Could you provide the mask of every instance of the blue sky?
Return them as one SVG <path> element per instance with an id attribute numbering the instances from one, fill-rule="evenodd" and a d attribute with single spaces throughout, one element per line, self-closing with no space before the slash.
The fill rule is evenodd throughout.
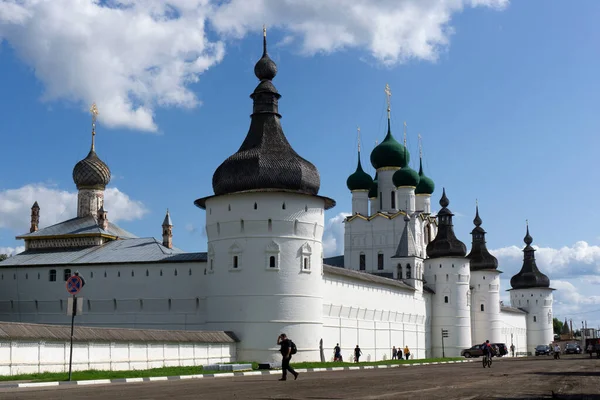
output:
<path id="1" fill-rule="evenodd" d="M 392 89 L 392 129 L 398 140 L 402 138 L 402 121 L 407 121 L 412 168 L 418 168 L 417 133 L 423 136 L 425 172 L 437 183 L 432 203 L 437 206 L 442 187 L 446 187 L 458 237 L 469 244 L 476 198 L 488 235 L 488 247 L 497 250 L 507 279 L 519 269 L 526 218 L 539 251 L 539 266 L 562 290 L 563 314 L 581 312 L 600 323 L 600 298 L 597 294 L 600 270 L 600 213 L 592 201 L 600 196 L 593 172 L 598 169 L 600 84 L 599 21 L 600 4 L 594 1 L 562 2 L 489 0 L 456 2 L 464 7 L 440 6 L 441 2 L 383 2 L 364 13 L 366 21 L 350 12 L 337 12 L 347 2 L 336 0 L 316 12 L 308 1 L 294 11 L 265 0 L 248 10 L 240 0 L 213 3 L 209 11 L 198 1 L 180 0 L 179 21 L 154 21 L 165 28 L 164 35 L 128 30 L 127 19 L 103 3 L 59 13 L 61 1 L 42 7 L 24 2 L 23 10 L 10 1 L 0 6 L 0 132 L 5 150 L 0 162 L 0 248 L 7 252 L 22 244 L 13 237 L 28 230 L 29 208 L 34 199 L 40 203 L 42 225 L 61 220 L 75 212 L 72 166 L 87 154 L 90 144 L 89 103 L 96 101 L 100 110 L 96 151 L 114 173 L 106 205 L 109 215 L 121 226 L 141 236 L 158 236 L 166 208 L 172 212 L 175 245 L 189 251 L 205 251 L 204 212 L 193 205 L 194 199 L 212 194 L 212 174 L 222 161 L 237 150 L 247 132 L 252 104 L 248 96 L 258 83 L 252 69 L 261 54 L 261 24 L 268 23 L 269 52 L 280 68 L 274 83 L 283 97 L 280 101 L 283 129 L 295 150 L 316 165 L 321 174 L 321 194 L 336 199 L 338 205 L 326 214 L 328 255 L 340 254 L 343 239 L 340 213 L 351 211 L 351 196 L 344 182 L 356 165 L 356 126 L 361 128 L 364 167 L 374 173 L 368 161 L 371 148 L 385 136 L 385 83 Z M 60 23 L 72 13 L 83 25 L 88 17 L 96 28 Z M 146 12 L 133 6 L 130 17 L 141 17 Z M 152 69 L 168 71 L 157 76 L 147 72 Z M 160 10 L 160 2 L 150 4 Z"/>

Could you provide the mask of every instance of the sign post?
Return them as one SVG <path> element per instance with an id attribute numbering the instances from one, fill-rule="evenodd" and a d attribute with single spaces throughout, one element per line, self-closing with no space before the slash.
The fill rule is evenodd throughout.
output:
<path id="1" fill-rule="evenodd" d="M 72 363 L 73 347 L 74 325 L 74 320 L 77 313 L 77 299 L 76 294 L 80 291 L 83 286 L 83 282 L 82 278 L 78 275 L 72 275 L 67 279 L 66 286 L 67 290 L 72 296 L 72 303 L 71 314 L 72 318 L 71 321 L 70 344 L 69 374 L 68 380 L 71 381 L 72 373 Z"/>
<path id="2" fill-rule="evenodd" d="M 445 358 L 444 340 L 444 338 L 448 338 L 448 330 L 441 329 L 442 337 L 442 344 L 443 358 Z"/>

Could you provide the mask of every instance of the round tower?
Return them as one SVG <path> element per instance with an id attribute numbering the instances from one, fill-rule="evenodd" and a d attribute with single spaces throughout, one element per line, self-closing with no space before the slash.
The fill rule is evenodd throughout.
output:
<path id="1" fill-rule="evenodd" d="M 443 354 L 447 357 L 459 357 L 462 349 L 471 347 L 470 294 L 469 286 L 470 278 L 469 259 L 465 257 L 466 253 L 466 246 L 454 235 L 452 219 L 453 215 L 448 208 L 449 202 L 444 190 L 439 203 L 442 207 L 437 216 L 438 220 L 438 231 L 436 236 L 426 247 L 428 259 L 425 260 L 425 281 L 434 291 L 431 302 L 431 345 L 433 357 L 439 357 Z M 442 331 L 447 331 L 447 337 L 442 337 Z"/>
<path id="2" fill-rule="evenodd" d="M 512 289 L 510 288 L 511 306 L 522 309 L 527 312 L 527 351 L 534 354 L 536 345 L 552 343 L 553 339 L 553 317 L 552 313 L 553 295 L 554 288 L 550 288 L 550 279 L 537 268 L 535 257 L 535 249 L 530 245 L 533 241 L 527 225 L 526 235 L 524 241 L 526 245 L 523 250 L 524 254 L 523 264 L 520 272 L 513 276 L 510 281 Z"/>
<path id="3" fill-rule="evenodd" d="M 319 360 L 319 341 L 322 337 L 322 256 L 322 238 L 324 226 L 324 210 L 333 207 L 336 203 L 331 199 L 319 196 L 320 178 L 315 166 L 298 155 L 289 144 L 282 130 L 278 108 L 279 95 L 272 82 L 277 72 L 277 67 L 267 54 L 266 35 L 263 42 L 263 57 L 256 63 L 255 72 L 260 82 L 251 96 L 254 104 L 249 131 L 240 149 L 221 164 L 213 175 L 213 187 L 215 195 L 196 200 L 195 204 L 206 211 L 206 226 L 208 241 L 206 300 L 207 329 L 232 331 L 240 340 L 237 349 L 237 360 L 280 361 L 276 339 L 283 332 L 296 343 L 298 350 L 295 361 Z"/>
<path id="4" fill-rule="evenodd" d="M 502 327 L 499 292 L 501 271 L 498 270 L 498 260 L 490 254 L 486 246 L 485 236 L 486 232 L 481 226 L 482 222 L 476 205 L 476 215 L 473 221 L 475 227 L 472 231 L 472 248 L 467 257 L 470 261 L 471 310 L 472 336 L 473 343 L 482 343 L 488 340 L 492 343 L 502 342 Z"/>
<path id="5" fill-rule="evenodd" d="M 72 176 L 78 190 L 78 196 L 77 217 L 81 218 L 89 216 L 97 217 L 97 213 L 104 206 L 104 191 L 111 178 L 111 173 L 109 168 L 97 155 L 95 151 L 95 124 L 98 113 L 97 107 L 94 103 L 89 111 L 92 113 L 92 142 L 90 151 L 86 157 L 75 165 Z"/>

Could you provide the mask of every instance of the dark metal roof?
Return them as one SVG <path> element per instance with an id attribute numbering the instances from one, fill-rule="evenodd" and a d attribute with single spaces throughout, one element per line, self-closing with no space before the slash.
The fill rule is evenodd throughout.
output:
<path id="1" fill-rule="evenodd" d="M 455 257 L 464 257 L 466 254 L 466 245 L 456 237 L 453 229 L 452 216 L 454 215 L 447 207 L 450 203 L 445 193 L 445 187 L 439 203 L 442 207 L 437 216 L 438 222 L 438 231 L 435 237 L 427 246 L 427 254 L 428 258 Z"/>
<path id="2" fill-rule="evenodd" d="M 527 230 L 524 240 L 526 246 L 523 251 L 524 253 L 524 258 L 522 267 L 519 273 L 518 273 L 512 277 L 510 282 L 513 289 L 536 288 L 536 287 L 543 288 L 549 288 L 550 284 L 550 279 L 537 268 L 534 251 L 536 250 L 531 245 L 533 240 L 529 233 L 528 225 Z"/>
<path id="3" fill-rule="evenodd" d="M 74 330 L 74 341 L 81 341 L 139 342 L 184 342 L 207 343 L 234 343 L 239 341 L 234 333 L 225 331 L 186 331 L 141 329 L 107 328 L 76 326 Z M 0 340 L 16 340 L 20 339 L 56 341 L 68 341 L 70 337 L 70 326 L 22 323 L 8 322 L 0 322 Z"/>
<path id="4" fill-rule="evenodd" d="M 415 240 L 411 230 L 409 226 L 410 218 L 407 214 L 404 217 L 405 224 L 401 238 L 397 248 L 396 254 L 390 258 L 416 257 L 420 257 L 421 256 L 417 250 Z"/>
<path id="5" fill-rule="evenodd" d="M 323 260 L 324 264 L 330 265 L 331 266 L 344 268 L 344 255 L 338 255 L 340 256 L 336 256 L 325 258 Z"/>
<path id="6" fill-rule="evenodd" d="M 92 148 L 87 156 L 76 164 L 73 170 L 73 179 L 78 189 L 85 188 L 96 188 L 103 189 L 110 182 L 111 174 L 109 167 L 98 157 L 93 147 Z"/>
<path id="7" fill-rule="evenodd" d="M 280 124 L 281 116 L 278 111 L 278 101 L 281 97 L 277 92 L 271 81 L 277 73 L 277 68 L 274 62 L 268 56 L 265 37 L 263 57 L 256 63 L 255 70 L 256 75 L 261 81 L 251 96 L 254 103 L 250 126 L 247 136 L 238 151 L 227 159 L 218 167 L 213 176 L 213 187 L 215 195 L 221 195 L 261 189 L 275 189 L 291 191 L 311 195 L 317 195 L 320 187 L 320 175 L 315 166 L 297 154 L 293 149 L 286 138 Z M 203 199 L 198 199 L 196 205 L 203 204 Z"/>
<path id="8" fill-rule="evenodd" d="M 518 308 L 507 306 L 501 306 L 501 312 L 509 312 L 522 314 L 526 314 L 528 313 L 524 310 L 520 308 Z"/>
<path id="9" fill-rule="evenodd" d="M 17 236 L 17 239 L 29 239 L 53 237 L 80 235 L 103 235 L 121 238 L 135 238 L 138 237 L 129 232 L 110 222 L 109 221 L 107 230 L 101 229 L 93 216 L 90 215 L 85 217 L 77 217 L 42 229 L 34 232 Z"/>
<path id="10" fill-rule="evenodd" d="M 346 277 L 351 279 L 355 279 L 371 283 L 379 284 L 396 287 L 413 291 L 415 290 L 413 287 L 401 281 L 383 277 L 374 275 L 366 272 L 361 272 L 333 266 L 323 264 L 323 270 L 324 274 L 337 275 Z"/>
<path id="11" fill-rule="evenodd" d="M 485 235 L 485 230 L 481 227 L 482 221 L 478 212 L 478 206 L 476 206 L 476 215 L 474 219 L 475 228 L 471 231 L 472 237 L 472 247 L 471 251 L 467 256 L 470 260 L 470 271 L 487 270 L 495 270 L 498 266 L 498 261 L 494 256 L 490 254 L 486 246 Z"/>
<path id="12" fill-rule="evenodd" d="M 37 249 L 28 250 L 11 257 L 0 263 L 0 267 L 17 267 L 36 266 L 102 264 L 145 263 L 197 262 L 207 262 L 207 253 L 186 253 L 176 248 L 170 249 L 164 246 L 154 238 L 133 238 L 135 239 L 116 240 L 108 242 L 103 245 L 79 248 Z"/>

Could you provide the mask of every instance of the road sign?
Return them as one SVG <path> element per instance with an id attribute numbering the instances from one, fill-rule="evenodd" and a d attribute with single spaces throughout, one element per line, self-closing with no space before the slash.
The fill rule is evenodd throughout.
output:
<path id="1" fill-rule="evenodd" d="M 72 295 L 76 295 L 81 289 L 83 285 L 82 279 L 78 276 L 76 275 L 72 275 L 67 279 L 66 286 L 68 292 Z"/>

